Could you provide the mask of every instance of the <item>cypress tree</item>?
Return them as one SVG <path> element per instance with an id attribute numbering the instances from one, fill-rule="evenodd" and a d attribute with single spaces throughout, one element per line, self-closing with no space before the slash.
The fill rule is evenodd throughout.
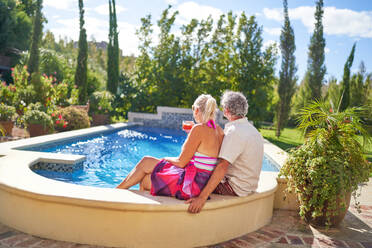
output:
<path id="1" fill-rule="evenodd" d="M 342 98 L 339 108 L 340 111 L 344 111 L 350 104 L 350 69 L 353 63 L 356 44 L 355 42 L 348 57 L 348 58 L 344 66 L 344 70 L 343 79 L 341 86 L 341 90 Z"/>
<path id="2" fill-rule="evenodd" d="M 111 90 L 113 80 L 112 78 L 113 72 L 112 74 L 113 64 L 112 56 L 113 54 L 113 36 L 112 21 L 113 23 L 112 16 L 112 9 L 111 0 L 109 0 L 109 30 L 107 52 L 107 88 L 110 92 Z"/>
<path id="3" fill-rule="evenodd" d="M 295 64 L 295 58 L 294 53 L 296 49 L 294 33 L 293 29 L 290 24 L 288 13 L 288 7 L 287 0 L 283 0 L 284 14 L 284 25 L 281 32 L 280 39 L 280 46 L 282 57 L 282 61 L 278 89 L 279 100 L 277 108 L 276 117 L 276 136 L 279 137 L 281 130 L 285 125 L 288 119 L 289 114 L 290 110 L 290 105 L 292 97 L 295 91 L 295 87 L 297 79 L 295 75 L 297 68 Z"/>
<path id="4" fill-rule="evenodd" d="M 112 93 L 114 94 L 118 93 L 117 92 L 119 77 L 119 46 L 118 37 L 117 24 L 116 9 L 116 5 L 115 0 L 112 0 L 113 10 L 113 32 L 114 36 L 113 49 L 113 79 L 114 84 L 113 85 L 113 89 Z"/>
<path id="5" fill-rule="evenodd" d="M 79 101 L 81 104 L 85 104 L 87 100 L 87 66 L 88 48 L 86 30 L 84 27 L 84 15 L 83 0 L 79 0 L 80 25 L 80 30 L 78 46 L 78 53 L 76 70 L 75 75 L 75 84 L 78 86 L 79 90 Z"/>
<path id="6" fill-rule="evenodd" d="M 41 10 L 42 8 L 42 0 L 37 0 L 36 4 L 36 11 L 33 22 L 33 28 L 31 45 L 30 52 L 30 56 L 28 62 L 28 71 L 32 77 L 32 73 L 39 72 L 39 49 L 42 35 L 43 23 Z"/>
<path id="7" fill-rule="evenodd" d="M 323 8 L 323 0 L 318 0 L 316 4 L 315 19 L 316 20 L 314 32 L 310 40 L 309 50 L 308 55 L 308 63 L 307 72 L 309 76 L 307 84 L 309 91 L 310 89 L 309 99 L 306 100 L 320 100 L 322 96 L 321 95 L 321 89 L 326 71 L 326 68 L 324 63 L 325 57 L 324 51 L 325 47 L 325 40 L 323 36 L 323 28 L 322 19 L 324 11 Z"/>
<path id="8" fill-rule="evenodd" d="M 118 85 L 119 73 L 119 50 L 118 37 L 117 26 L 116 11 L 115 0 L 109 0 L 109 21 L 110 25 L 109 30 L 109 40 L 108 49 L 107 56 L 108 54 L 107 65 L 107 88 L 111 93 L 116 94 Z"/>

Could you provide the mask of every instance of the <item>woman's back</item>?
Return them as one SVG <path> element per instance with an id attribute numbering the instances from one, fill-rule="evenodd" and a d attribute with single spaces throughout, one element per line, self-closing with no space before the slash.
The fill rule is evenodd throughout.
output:
<path id="1" fill-rule="evenodd" d="M 202 124 L 197 124 L 195 128 L 196 128 L 200 129 L 198 133 L 200 136 L 200 143 L 196 151 L 210 157 L 218 157 L 219 151 L 222 144 L 223 137 L 224 135 L 223 131 L 221 127 L 217 125 L 213 125 L 204 123 Z"/>

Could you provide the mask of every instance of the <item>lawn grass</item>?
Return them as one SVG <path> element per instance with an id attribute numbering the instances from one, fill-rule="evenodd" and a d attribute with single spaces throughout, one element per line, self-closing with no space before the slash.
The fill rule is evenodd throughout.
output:
<path id="1" fill-rule="evenodd" d="M 259 130 L 264 138 L 286 151 L 291 148 L 296 147 L 302 144 L 304 140 L 301 131 L 295 128 L 285 128 L 282 132 L 280 137 L 278 139 L 275 135 L 275 130 L 263 129 L 259 129 Z M 372 162 L 372 145 L 369 145 L 366 149 L 366 156 L 369 161 Z M 362 142 L 362 138 L 360 136 L 359 141 Z"/>
<path id="2" fill-rule="evenodd" d="M 304 140 L 302 136 L 302 132 L 297 129 L 293 128 L 284 128 L 284 129 L 281 133 L 281 135 L 278 139 L 275 135 L 275 130 L 263 129 L 259 129 L 259 130 L 263 137 L 272 143 L 284 150 L 287 151 L 291 148 L 296 147 L 302 144 Z"/>

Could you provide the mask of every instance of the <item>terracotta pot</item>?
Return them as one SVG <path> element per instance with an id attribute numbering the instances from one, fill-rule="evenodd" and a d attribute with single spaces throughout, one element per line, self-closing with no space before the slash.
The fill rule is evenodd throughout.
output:
<path id="1" fill-rule="evenodd" d="M 335 227 L 339 225 L 341 223 L 345 216 L 348 210 L 350 204 L 351 196 L 351 192 L 347 193 L 339 196 L 336 203 L 337 205 L 337 209 L 334 217 L 331 217 L 331 227 Z M 323 216 L 319 216 L 315 218 L 312 217 L 312 210 L 308 211 L 305 215 L 305 220 L 310 224 L 314 226 L 325 226 L 326 222 L 326 217 L 325 213 L 327 210 L 327 202 L 325 202 L 325 207 L 323 212 Z M 342 209 L 342 204 L 344 203 L 345 205 L 345 209 Z"/>
<path id="2" fill-rule="evenodd" d="M 92 118 L 93 122 L 92 124 L 95 126 L 101 125 L 105 125 L 110 123 L 110 118 L 108 114 L 92 114 Z"/>
<path id="3" fill-rule="evenodd" d="M 5 132 L 5 136 L 12 136 L 12 131 L 14 124 L 12 121 L 0 121 L 0 125 Z"/>
<path id="4" fill-rule="evenodd" d="M 41 124 L 29 124 L 28 126 L 28 130 L 30 134 L 30 137 L 32 137 L 44 135 L 49 133 L 49 131 L 47 127 L 43 128 L 45 127 Z"/>

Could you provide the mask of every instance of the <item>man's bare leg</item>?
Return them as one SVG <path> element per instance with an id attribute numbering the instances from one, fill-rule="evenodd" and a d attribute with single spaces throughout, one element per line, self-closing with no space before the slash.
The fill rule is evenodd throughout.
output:
<path id="1" fill-rule="evenodd" d="M 141 160 L 129 174 L 116 188 L 125 189 L 127 189 L 134 185 L 138 184 L 139 183 L 143 180 L 145 176 L 151 174 L 154 169 L 156 165 L 160 160 L 156 158 L 147 156 L 146 156 L 141 159 Z"/>

